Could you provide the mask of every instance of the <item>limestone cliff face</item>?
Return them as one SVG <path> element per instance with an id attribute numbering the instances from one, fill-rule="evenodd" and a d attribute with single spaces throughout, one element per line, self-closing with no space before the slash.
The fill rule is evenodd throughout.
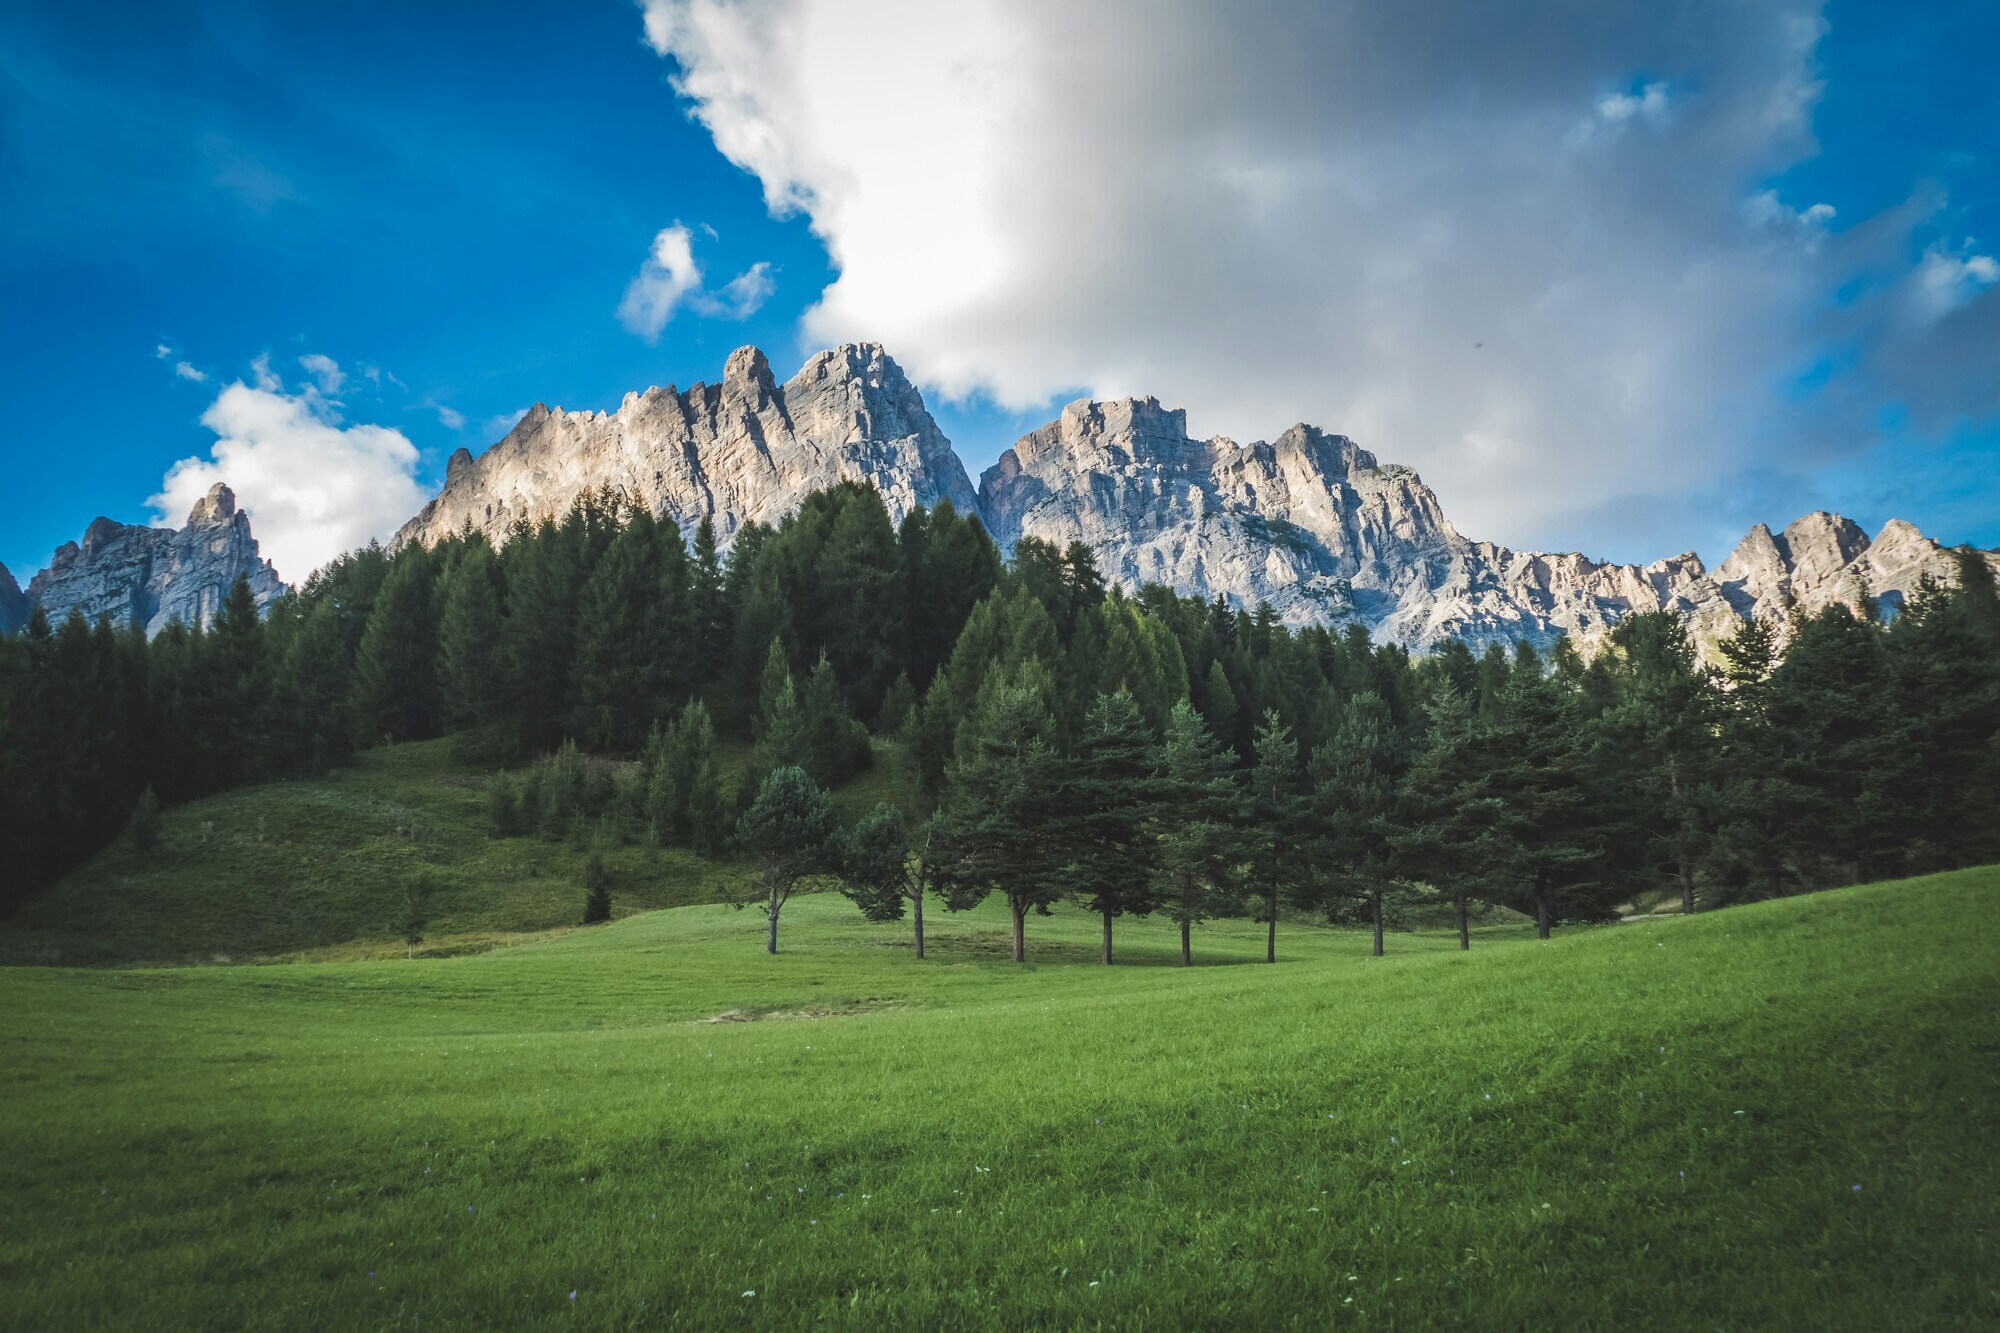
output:
<path id="1" fill-rule="evenodd" d="M 504 439 L 476 459 L 463 450 L 451 458 L 443 491 L 399 532 L 395 541 L 435 542 L 469 524 L 501 543 L 514 522 L 560 516 L 582 494 L 606 487 L 674 522 L 690 537 L 704 516 L 714 517 L 718 541 L 725 546 L 746 521 L 776 522 L 810 492 L 848 479 L 869 482 L 880 490 L 896 522 L 912 508 L 948 499 L 965 513 L 976 509 L 977 499 L 956 454 L 925 408 L 921 395 L 879 344 L 853 344 L 819 353 L 785 384 L 776 383 L 762 351 L 747 346 L 730 355 L 721 382 L 678 391 L 672 386 L 628 394 L 616 413 L 550 409 L 538 403 Z"/>
<path id="2" fill-rule="evenodd" d="M 236 508 L 234 495 L 226 485 L 217 484 L 191 511 L 182 530 L 126 525 L 100 516 L 86 530 L 80 543 L 65 543 L 55 554 L 49 567 L 34 576 L 25 594 L 28 605 L 41 607 L 53 627 L 78 610 L 90 623 L 107 617 L 114 626 L 142 625 L 150 636 L 176 620 L 195 627 L 212 620 L 238 577 L 247 577 L 260 610 L 286 592 L 270 563 L 261 558 L 246 513 Z"/>
<path id="3" fill-rule="evenodd" d="M 398 533 L 397 541 L 435 542 L 469 524 L 501 543 L 516 520 L 559 516 L 582 494 L 608 487 L 676 522 L 687 535 L 708 515 L 725 546 L 746 521 L 778 521 L 808 492 L 847 479 L 876 485 L 898 521 L 910 508 L 949 499 L 963 512 L 978 512 L 1005 549 L 1024 536 L 1089 546 L 1107 578 L 1131 588 L 1150 581 L 1245 608 L 1266 601 L 1291 625 L 1361 623 L 1374 635 L 1422 650 L 1454 637 L 1483 643 L 1599 637 L 1632 611 L 1668 609 L 1686 617 L 1699 641 L 1726 638 L 1747 615 L 1777 619 L 1856 597 L 1863 582 L 1892 607 L 1926 572 L 1950 580 L 1950 555 L 1905 523 L 1892 522 L 1874 539 L 1837 515 L 1810 514 L 1775 536 L 1760 524 L 1713 574 L 1691 552 L 1643 566 L 1600 563 L 1577 553 L 1520 552 L 1460 535 L 1414 470 L 1382 462 L 1350 440 L 1301 423 L 1269 442 L 1189 438 L 1184 413 L 1150 398 L 1071 402 L 1052 423 L 1021 438 L 982 478 L 977 496 L 917 390 L 879 344 L 851 344 L 815 355 L 791 380 L 778 385 L 762 352 L 746 346 L 730 356 L 720 383 L 628 394 L 617 412 L 568 412 L 539 405 L 483 456 L 454 455 L 441 494 Z"/>
<path id="4" fill-rule="evenodd" d="M 1091 547 L 1106 578 L 1131 586 L 1151 581 L 1242 607 L 1268 601 L 1289 624 L 1360 623 L 1377 637 L 1423 650 L 1455 637 L 1477 645 L 1526 639 L 1542 645 L 1565 633 L 1591 641 L 1635 611 L 1670 610 L 1686 618 L 1699 642 L 1726 638 L 1748 616 L 1776 619 L 1857 598 L 1863 583 L 1892 607 L 1926 574 L 1952 582 L 1951 556 L 1905 522 L 1891 521 L 1874 540 L 1846 518 L 1820 513 L 1801 518 L 1776 537 L 1760 524 L 1712 576 L 1692 552 L 1642 566 L 1601 563 L 1575 553 L 1520 552 L 1463 537 L 1447 521 L 1433 492 L 1408 468 L 1384 464 L 1348 439 L 1299 424 L 1271 443 L 1189 439 L 1184 414 L 1147 399 L 1070 403 L 1055 422 L 1023 438 L 981 477 L 981 513 L 1004 547 L 1026 536 Z"/>
<path id="5" fill-rule="evenodd" d="M 981 477 L 981 511 L 1003 546 L 1029 535 L 1062 544 L 1080 540 L 1097 552 L 1103 574 L 1128 586 L 1149 581 L 1244 607 L 1266 601 L 1290 624 L 1359 622 L 1381 637 L 1422 648 L 1456 636 L 1477 642 L 1603 631 L 1635 607 L 1671 606 L 1692 616 L 1726 618 L 1730 611 L 1691 554 L 1645 567 L 1602 565 L 1580 556 L 1519 553 L 1462 537 L 1445 517 L 1435 495 L 1412 469 L 1382 463 L 1349 440 L 1301 423 L 1269 443 L 1189 439 L 1183 414 L 1149 399 L 1071 403 L 1054 423 L 1023 438 Z"/>

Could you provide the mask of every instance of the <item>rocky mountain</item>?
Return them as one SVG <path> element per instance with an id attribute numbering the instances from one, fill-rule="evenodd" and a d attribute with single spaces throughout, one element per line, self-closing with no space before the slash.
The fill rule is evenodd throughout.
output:
<path id="1" fill-rule="evenodd" d="M 190 625 L 206 624 L 218 610 L 238 577 L 247 577 L 260 609 L 286 592 L 270 563 L 261 558 L 245 512 L 238 509 L 230 487 L 218 483 L 192 508 L 183 529 L 122 524 L 101 516 L 89 525 L 80 543 L 64 543 L 48 567 L 33 577 L 24 595 L 28 609 L 38 605 L 55 626 L 76 609 L 91 623 L 106 617 L 116 626 L 140 623 L 151 636 L 176 619 Z"/>
<path id="2" fill-rule="evenodd" d="M 725 545 L 746 521 L 775 522 L 811 490 L 848 478 L 877 485 L 897 520 L 913 506 L 948 499 L 963 512 L 977 511 L 1004 548 L 1027 536 L 1088 545 L 1106 577 L 1130 588 L 1149 581 L 1244 607 L 1268 601 L 1289 624 L 1360 623 L 1377 636 L 1422 650 L 1452 637 L 1483 643 L 1598 637 L 1635 610 L 1669 609 L 1687 618 L 1700 640 L 1725 638 L 1748 615 L 1775 619 L 1857 596 L 1864 585 L 1893 607 L 1925 573 L 1952 578 L 1951 556 L 1908 524 L 1893 521 L 1873 540 L 1848 519 L 1810 514 L 1775 536 L 1760 524 L 1713 573 L 1691 551 L 1644 566 L 1602 563 L 1576 553 L 1521 552 L 1460 535 L 1415 470 L 1382 462 L 1351 440 L 1301 423 L 1270 442 L 1190 438 L 1184 414 L 1151 398 L 1071 402 L 1053 422 L 1023 437 L 983 474 L 977 494 L 916 389 L 879 344 L 850 344 L 818 354 L 782 386 L 754 346 L 732 353 L 719 383 L 628 394 L 616 413 L 535 408 L 484 455 L 454 454 L 443 490 L 396 538 L 431 543 L 469 524 L 501 542 L 514 521 L 560 515 L 579 495 L 608 486 L 692 531 L 708 515 Z"/>
<path id="3" fill-rule="evenodd" d="M 1561 633 L 1593 639 L 1636 610 L 1673 610 L 1688 619 L 1698 639 L 1724 638 L 1748 615 L 1782 620 L 1796 606 L 1812 612 L 1836 600 L 1855 601 L 1864 585 L 1893 606 L 1926 574 L 1952 580 L 1950 554 L 1902 521 L 1891 522 L 1873 541 L 1851 520 L 1810 514 L 1775 537 L 1760 524 L 1712 576 L 1692 552 L 1642 566 L 1600 563 L 1576 553 L 1520 552 L 1463 537 L 1446 519 L 1435 495 L 1410 468 L 1384 464 L 1350 440 L 1301 423 L 1270 442 L 1190 439 L 1183 414 L 1148 398 L 1069 404 L 1056 421 L 1024 437 L 981 477 L 981 512 L 1003 546 L 1027 536 L 1089 545 L 1106 577 L 1129 586 L 1152 581 L 1240 606 L 1268 601 L 1289 624 L 1361 623 L 1379 637 L 1422 649 L 1454 637 L 1472 642 L 1550 641 Z"/>
<path id="4" fill-rule="evenodd" d="M 678 390 L 672 386 L 627 394 L 617 412 L 566 411 L 537 404 L 504 439 L 476 459 L 462 449 L 450 459 L 442 493 L 397 534 L 396 541 L 434 542 L 470 524 L 499 543 L 515 520 L 560 516 L 581 494 L 607 486 L 677 523 L 690 537 L 704 516 L 714 517 L 718 540 L 725 547 L 745 521 L 775 522 L 810 492 L 847 479 L 877 486 L 897 522 L 912 508 L 948 499 L 968 513 L 978 503 L 963 466 L 898 364 L 877 344 L 849 344 L 818 354 L 782 386 L 775 381 L 763 352 L 744 347 L 729 356 L 721 382 Z"/>

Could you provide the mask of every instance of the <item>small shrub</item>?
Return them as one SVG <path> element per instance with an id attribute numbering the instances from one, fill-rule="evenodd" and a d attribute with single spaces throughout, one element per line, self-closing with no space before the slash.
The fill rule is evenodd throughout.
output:
<path id="1" fill-rule="evenodd" d="M 161 823 L 159 802 L 150 784 L 144 790 L 138 800 L 127 828 L 127 836 L 131 845 L 140 852 L 149 851 L 157 845 L 160 837 Z"/>
<path id="2" fill-rule="evenodd" d="M 608 871 L 601 853 L 593 851 L 586 860 L 583 875 L 584 886 L 587 891 L 583 922 L 589 924 L 608 921 L 611 915 L 611 901 Z"/>

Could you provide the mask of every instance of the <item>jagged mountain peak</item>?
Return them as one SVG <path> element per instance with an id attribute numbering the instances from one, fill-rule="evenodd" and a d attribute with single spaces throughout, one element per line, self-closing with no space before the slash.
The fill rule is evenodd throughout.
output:
<path id="1" fill-rule="evenodd" d="M 261 558 L 248 513 L 237 507 L 233 490 L 219 482 L 193 506 L 183 529 L 124 524 L 101 515 L 87 527 L 80 542 L 65 543 L 30 582 L 23 600 L 28 607 L 39 606 L 52 624 L 58 624 L 75 610 L 91 622 L 106 618 L 116 627 L 137 623 L 152 635 L 173 621 L 202 626 L 214 617 L 238 577 L 247 578 L 260 609 L 283 595 L 286 589 L 269 562 Z"/>
<path id="2" fill-rule="evenodd" d="M 672 385 L 627 394 L 615 412 L 573 411 L 536 404 L 498 444 L 481 455 L 453 456 L 441 494 L 397 534 L 396 540 L 433 542 L 469 524 L 501 543 L 514 523 L 556 517 L 586 492 L 608 487 L 692 533 L 704 517 L 714 517 L 719 541 L 726 545 L 746 521 L 776 522 L 812 490 L 850 479 L 874 483 L 897 521 L 913 507 L 945 499 L 970 512 L 977 500 L 962 466 L 904 372 L 878 343 L 851 343 L 816 353 L 788 381 L 777 383 L 763 351 L 749 345 L 730 353 L 720 379 L 681 390 Z"/>

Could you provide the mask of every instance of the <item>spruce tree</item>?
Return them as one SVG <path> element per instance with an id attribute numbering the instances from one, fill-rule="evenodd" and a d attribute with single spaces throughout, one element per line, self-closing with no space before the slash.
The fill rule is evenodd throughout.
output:
<path id="1" fill-rule="evenodd" d="M 438 580 L 437 677 L 441 711 L 446 728 L 455 731 L 487 726 L 498 719 L 505 701 L 502 606 L 498 582 L 498 562 L 484 537 L 473 537 L 464 545 Z"/>
<path id="2" fill-rule="evenodd" d="M 1296 842 L 1307 808 L 1297 741 L 1276 710 L 1266 710 L 1253 742 L 1254 763 L 1250 771 L 1250 789 L 1257 834 L 1250 862 L 1256 888 L 1257 909 L 1253 918 L 1267 925 L 1267 963 L 1276 963 L 1275 938 L 1281 902 L 1298 895 L 1303 885 Z"/>
<path id="3" fill-rule="evenodd" d="M 1402 830 L 1399 821 L 1400 782 L 1408 765 L 1407 750 L 1381 697 L 1370 689 L 1348 699 L 1330 738 L 1313 752 L 1310 767 L 1314 822 L 1322 852 L 1316 887 L 1326 895 L 1324 905 L 1330 917 L 1340 920 L 1351 906 L 1359 906 L 1372 928 L 1374 957 L 1384 953 L 1385 904 L 1401 908 L 1406 897 L 1395 877 L 1394 841 Z"/>
<path id="4" fill-rule="evenodd" d="M 1158 903 L 1152 833 L 1159 798 L 1158 757 L 1152 735 L 1132 696 L 1123 691 L 1098 696 L 1086 715 L 1076 757 L 1061 764 L 1058 821 L 1054 830 L 1065 855 L 1064 881 L 1068 895 L 1102 920 L 1101 963 L 1113 962 L 1113 922 L 1118 915 L 1148 915 Z"/>
<path id="5" fill-rule="evenodd" d="M 1059 757 L 1052 743 L 1055 727 L 1042 690 L 1032 683 L 1012 683 L 996 677 L 988 682 L 958 736 L 956 754 L 948 769 L 943 804 L 934 837 L 934 868 L 948 907 L 963 911 L 996 890 L 1006 897 L 1013 922 L 1013 961 L 1025 962 L 1025 919 L 1030 910 L 1045 913 L 1061 893 L 1060 876 L 1066 862 L 1065 849 L 1051 831 L 1058 814 Z"/>
<path id="6" fill-rule="evenodd" d="M 436 686 L 436 621 L 433 600 L 435 573 L 432 554 L 420 546 L 405 548 L 392 563 L 360 641 L 355 662 L 353 719 L 357 742 L 424 740 L 438 733 L 438 704 Z"/>
<path id="7" fill-rule="evenodd" d="M 1160 907 L 1180 928 L 1182 966 L 1192 966 L 1191 929 L 1203 920 L 1235 910 L 1239 898 L 1235 879 L 1251 851 L 1245 827 L 1248 815 L 1246 799 L 1233 770 L 1233 758 L 1209 732 L 1192 703 L 1183 698 L 1172 711 L 1161 752 L 1161 782 L 1153 819 L 1157 842 L 1156 883 Z"/>
<path id="8" fill-rule="evenodd" d="M 838 871 L 837 827 L 832 807 L 825 793 L 798 766 L 785 766 L 772 771 L 762 782 L 755 800 L 738 824 L 737 837 L 745 852 L 757 860 L 759 885 L 768 924 L 767 952 L 776 955 L 780 912 L 803 881 Z"/>

